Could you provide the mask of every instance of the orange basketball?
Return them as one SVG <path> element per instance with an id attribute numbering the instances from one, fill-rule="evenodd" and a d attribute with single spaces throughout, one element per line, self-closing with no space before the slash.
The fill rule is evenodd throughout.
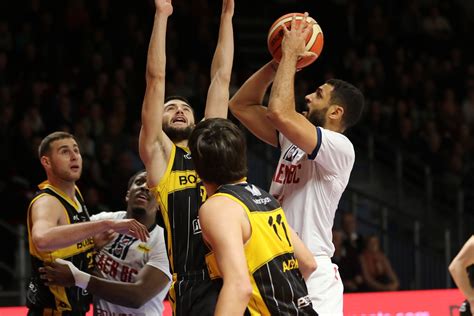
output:
<path id="1" fill-rule="evenodd" d="M 276 20 L 271 27 L 268 34 L 267 41 L 268 48 L 275 61 L 280 62 L 282 54 L 281 49 L 281 44 L 284 34 L 283 25 L 290 29 L 293 15 L 296 15 L 296 25 L 298 26 L 304 18 L 304 14 L 300 13 L 289 13 Z M 324 42 L 322 30 L 318 23 L 313 18 L 307 17 L 308 22 L 313 22 L 313 26 L 306 39 L 306 51 L 314 52 L 317 55 L 310 57 L 304 57 L 299 60 L 297 64 L 297 68 L 302 68 L 307 66 L 314 62 L 318 58 L 322 51 Z"/>

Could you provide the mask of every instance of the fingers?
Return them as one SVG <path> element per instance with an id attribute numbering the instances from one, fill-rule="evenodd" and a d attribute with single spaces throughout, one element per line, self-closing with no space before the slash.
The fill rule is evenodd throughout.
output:
<path id="1" fill-rule="evenodd" d="M 149 235 L 149 233 L 146 227 L 137 221 L 135 220 L 131 222 L 131 226 L 128 231 L 130 235 L 134 236 L 136 238 L 140 239 L 141 241 L 145 241 L 148 239 Z"/>

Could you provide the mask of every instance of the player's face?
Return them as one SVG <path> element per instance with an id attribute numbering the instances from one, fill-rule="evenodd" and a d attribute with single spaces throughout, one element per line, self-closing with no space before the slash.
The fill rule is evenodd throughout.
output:
<path id="1" fill-rule="evenodd" d="M 324 84 L 316 89 L 316 91 L 306 96 L 305 97 L 307 108 L 306 117 L 315 125 L 324 127 L 326 122 L 326 118 L 330 104 L 331 94 L 333 87 L 327 84 Z"/>
<path id="2" fill-rule="evenodd" d="M 170 100 L 164 105 L 163 122 L 163 127 L 177 129 L 184 129 L 190 126 L 193 126 L 195 122 L 194 119 L 194 115 L 191 107 L 184 101 L 175 99 L 176 100 Z"/>
<path id="3" fill-rule="evenodd" d="M 79 148 L 75 140 L 71 138 L 67 138 L 54 141 L 50 144 L 50 154 L 44 157 L 47 161 L 45 167 L 49 169 L 52 174 L 62 180 L 69 182 L 79 180 L 82 170 L 82 159 Z"/>
<path id="4" fill-rule="evenodd" d="M 144 209 L 147 211 L 153 212 L 156 211 L 156 204 L 155 200 L 153 196 L 149 190 L 146 183 L 146 172 L 143 172 L 138 175 L 135 178 L 129 189 L 128 196 L 127 195 L 129 205 L 128 209 Z"/>

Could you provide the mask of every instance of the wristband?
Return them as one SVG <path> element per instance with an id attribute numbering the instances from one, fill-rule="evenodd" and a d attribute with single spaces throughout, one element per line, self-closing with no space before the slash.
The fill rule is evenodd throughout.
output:
<path id="1" fill-rule="evenodd" d="M 72 262 L 57 258 L 55 261 L 60 264 L 67 265 L 73 275 L 75 281 L 75 285 L 80 288 L 82 289 L 86 289 L 90 280 L 91 276 L 91 275 L 87 273 L 80 270 L 72 264 Z"/>

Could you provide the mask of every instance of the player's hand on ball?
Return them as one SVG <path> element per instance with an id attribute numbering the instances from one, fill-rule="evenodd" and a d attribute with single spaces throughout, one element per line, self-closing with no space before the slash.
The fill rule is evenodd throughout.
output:
<path id="1" fill-rule="evenodd" d="M 305 47 L 306 43 L 306 39 L 312 30 L 313 22 L 308 20 L 308 14 L 309 13 L 305 12 L 304 17 L 301 21 L 297 22 L 296 15 L 293 15 L 291 22 L 291 26 L 289 30 L 283 23 L 284 36 L 282 42 L 282 55 L 289 54 L 298 57 L 298 59 L 305 57 L 315 56 L 315 53 L 308 51 L 306 51 Z"/>

